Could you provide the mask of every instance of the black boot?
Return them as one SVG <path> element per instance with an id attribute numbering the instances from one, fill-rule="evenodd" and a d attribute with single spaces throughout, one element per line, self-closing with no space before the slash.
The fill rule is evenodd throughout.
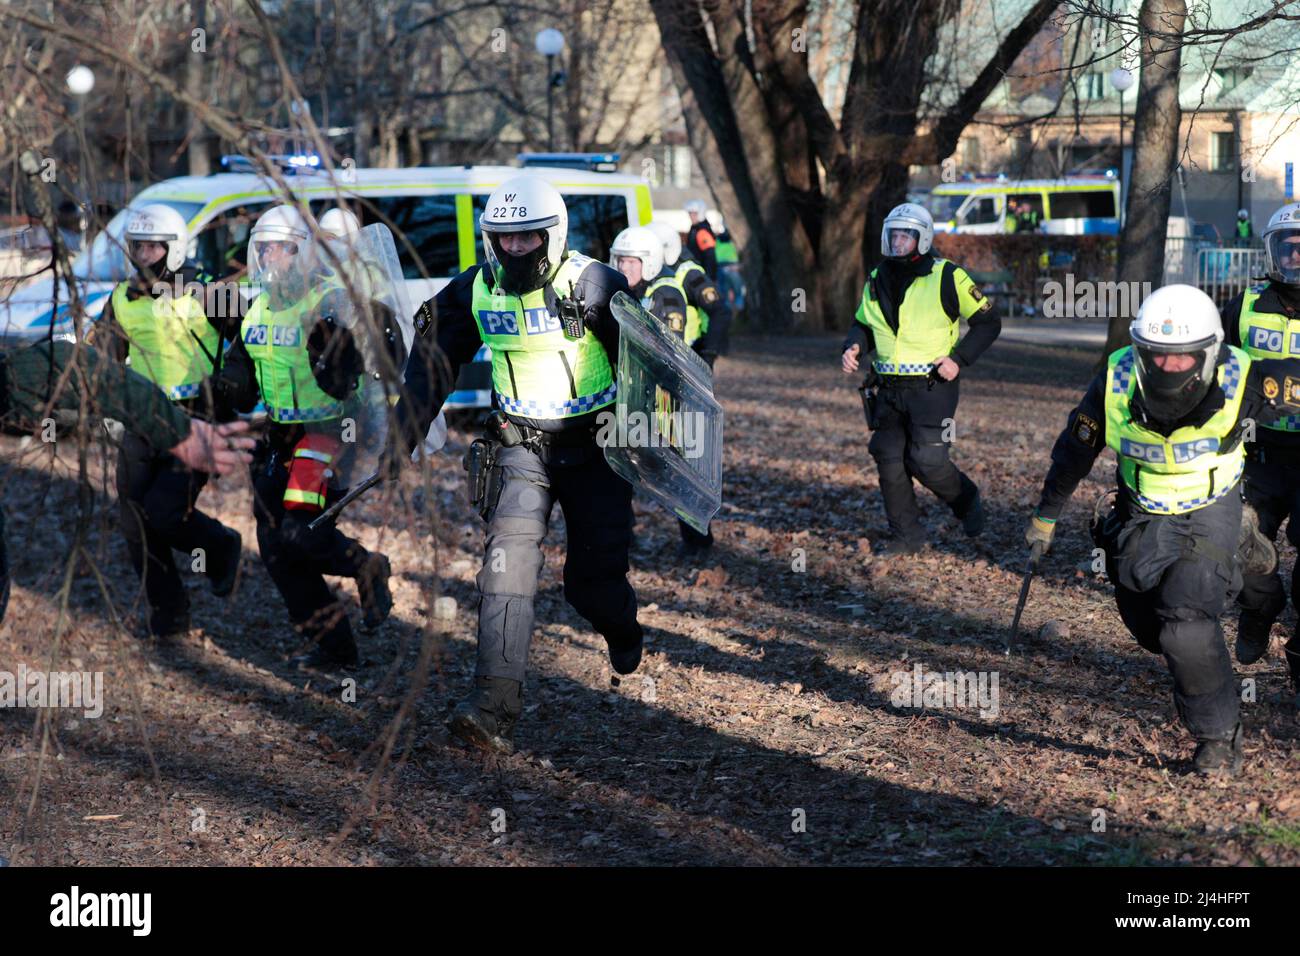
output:
<path id="1" fill-rule="evenodd" d="M 152 609 L 149 621 L 149 629 L 151 634 L 160 640 L 168 640 L 187 633 L 191 628 L 191 621 L 188 605 L 171 608 L 156 608 Z"/>
<path id="2" fill-rule="evenodd" d="M 625 640 L 616 640 L 606 637 L 611 665 L 617 674 L 624 675 L 631 674 L 637 669 L 642 657 L 643 639 L 644 635 L 641 626 L 637 623 L 633 634 Z"/>
<path id="3" fill-rule="evenodd" d="M 985 525 L 985 514 L 982 503 L 982 497 L 978 488 L 963 475 L 963 484 L 967 485 L 972 493 L 969 498 L 968 502 L 960 502 L 964 507 L 954 509 L 954 513 L 961 521 L 964 532 L 969 537 L 977 537 L 983 532 Z"/>
<path id="4" fill-rule="evenodd" d="M 239 532 L 232 529 L 227 529 L 227 540 L 217 567 L 223 571 L 220 577 L 210 577 L 210 585 L 213 595 L 220 597 L 227 597 L 233 592 L 238 574 L 242 553 L 242 537 Z"/>
<path id="5" fill-rule="evenodd" d="M 370 631 L 382 625 L 392 611 L 393 600 L 388 584 L 391 573 L 391 567 L 388 559 L 383 553 L 372 553 L 357 580 L 359 595 L 364 612 L 363 617 L 363 626 Z"/>
<path id="6" fill-rule="evenodd" d="M 358 651 L 350 625 L 341 606 L 336 603 L 317 613 L 315 617 L 304 624 L 295 624 L 295 630 L 301 639 L 314 640 L 314 644 L 308 652 L 293 657 L 289 662 L 300 670 L 310 670 L 330 672 L 355 668 L 360 662 Z"/>
<path id="7" fill-rule="evenodd" d="M 1225 740 L 1203 740 L 1199 742 L 1193 758 L 1193 767 L 1197 773 L 1209 776 L 1215 775 L 1233 777 L 1240 773 L 1243 763 L 1243 754 L 1242 745 L 1244 734 L 1239 723 L 1230 738 Z"/>
<path id="8" fill-rule="evenodd" d="M 1248 611 L 1243 611 L 1239 618 L 1238 634 L 1235 646 L 1235 651 L 1238 662 L 1243 665 L 1253 664 L 1262 658 L 1268 651 L 1272 621 L 1257 616 Z"/>
<path id="9" fill-rule="evenodd" d="M 514 753 L 513 732 L 515 723 L 522 710 L 522 682 L 505 678 L 486 676 L 476 676 L 474 692 L 455 706 L 448 721 L 448 728 L 453 735 L 465 742 L 480 748 L 507 754 Z"/>
<path id="10" fill-rule="evenodd" d="M 927 542 L 924 537 L 915 538 L 906 536 L 897 535 L 884 541 L 878 545 L 873 544 L 872 555 L 879 558 L 886 559 L 917 554 L 925 549 Z"/>

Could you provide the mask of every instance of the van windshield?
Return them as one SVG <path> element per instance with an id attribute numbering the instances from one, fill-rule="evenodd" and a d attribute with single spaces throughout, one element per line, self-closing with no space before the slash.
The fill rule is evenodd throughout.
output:
<path id="1" fill-rule="evenodd" d="M 127 210 L 123 209 L 116 214 L 88 247 L 75 258 L 72 265 L 73 273 L 78 278 L 93 281 L 120 281 L 129 277 L 130 273 L 121 237 L 125 226 Z M 135 200 L 132 205 L 137 206 L 147 203 L 158 203 L 174 208 L 189 224 L 203 207 L 204 203 L 153 199 L 143 195 Z"/>
<path id="2" fill-rule="evenodd" d="M 968 194 L 932 194 L 929 203 L 929 210 L 935 222 L 947 222 L 955 220 L 957 211 Z"/>

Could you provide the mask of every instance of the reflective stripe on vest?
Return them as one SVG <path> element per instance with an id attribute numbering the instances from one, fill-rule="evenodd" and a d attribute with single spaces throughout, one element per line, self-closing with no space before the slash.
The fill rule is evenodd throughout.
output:
<path id="1" fill-rule="evenodd" d="M 508 413 L 536 419 L 563 419 L 591 412 L 611 403 L 617 394 L 612 364 L 599 340 L 587 329 L 583 337 L 573 342 L 564 336 L 559 318 L 547 309 L 544 288 L 519 297 L 489 289 L 486 267 L 475 276 L 471 308 L 483 342 L 491 349 L 493 386 L 499 406 Z M 550 284 L 558 298 L 568 296 L 581 273 L 595 261 L 578 253 L 568 253 Z"/>
<path id="2" fill-rule="evenodd" d="M 1300 357 L 1300 320 L 1292 320 L 1281 314 L 1254 311 L 1255 304 L 1266 287 L 1262 285 L 1246 289 L 1244 293 L 1238 318 L 1238 332 L 1242 347 L 1252 358 L 1269 359 Z M 1267 429 L 1286 432 L 1300 432 L 1300 416 L 1291 415 L 1263 425 Z"/>
<path id="3" fill-rule="evenodd" d="M 1131 403 L 1136 387 L 1135 356 L 1130 346 L 1113 352 L 1108 361 L 1105 407 L 1107 444 L 1118 455 L 1120 479 L 1141 509 L 1152 514 L 1177 514 L 1197 510 L 1226 495 L 1237 486 L 1245 464 L 1244 443 L 1234 439 L 1231 451 L 1220 451 L 1236 430 L 1245 393 L 1244 382 L 1252 360 L 1244 351 L 1230 346 L 1226 360 L 1217 367 L 1217 381 L 1224 394 L 1224 405 L 1202 427 L 1184 426 L 1165 436 L 1141 426 L 1132 420 Z"/>
<path id="4" fill-rule="evenodd" d="M 220 335 L 207 318 L 202 304 L 191 294 L 177 299 L 167 294 L 154 298 L 146 295 L 131 300 L 126 293 L 128 283 L 122 282 L 114 289 L 111 300 L 114 317 L 122 329 L 129 343 L 128 366 L 155 384 L 173 401 L 190 399 L 200 395 L 202 381 L 213 372 L 221 347 Z"/>
<path id="5" fill-rule="evenodd" d="M 344 406 L 318 386 L 313 374 L 306 344 L 307 329 L 302 325 L 332 288 L 314 290 L 301 300 L 281 311 L 271 312 L 266 292 L 260 294 L 250 308 L 241 325 L 241 336 L 248 353 L 255 363 L 259 389 L 270 419 L 281 424 L 304 423 L 341 417 Z"/>
<path id="6" fill-rule="evenodd" d="M 686 290 L 675 274 L 660 275 L 647 288 L 641 303 L 648 311 L 652 311 L 653 294 L 660 288 L 672 288 L 677 292 L 685 306 L 685 325 L 681 334 L 686 345 L 692 345 L 700 338 L 702 331 L 700 327 L 699 310 L 689 306 Z M 656 315 L 662 321 L 664 317 Z"/>
<path id="7" fill-rule="evenodd" d="M 898 333 L 890 327 L 879 304 L 871 295 L 871 280 L 878 272 L 874 269 L 864 289 L 857 320 L 864 322 L 873 334 L 877 356 L 872 365 L 878 373 L 894 375 L 928 375 L 934 361 L 950 354 L 958 339 L 959 324 L 948 315 L 942 304 L 941 289 L 945 260 L 936 258 L 928 275 L 915 277 L 906 289 L 902 303 L 897 305 Z"/>
<path id="8" fill-rule="evenodd" d="M 689 296 L 686 296 L 687 304 L 687 329 L 688 337 L 692 329 L 697 329 L 695 337 L 686 339 L 687 344 L 691 344 L 702 335 L 707 334 L 709 327 L 709 318 L 708 313 L 690 304 Z M 685 297 L 686 277 L 693 271 L 697 271 L 707 276 L 706 270 L 699 264 L 691 260 L 684 260 L 678 266 L 674 274 L 674 278 L 682 290 Z"/>

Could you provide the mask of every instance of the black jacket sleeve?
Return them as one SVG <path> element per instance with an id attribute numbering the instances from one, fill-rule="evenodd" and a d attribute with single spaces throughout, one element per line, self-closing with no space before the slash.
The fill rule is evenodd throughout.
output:
<path id="1" fill-rule="evenodd" d="M 1040 516 L 1049 520 L 1056 520 L 1079 483 L 1089 474 L 1098 456 L 1106 446 L 1104 403 L 1106 372 L 1102 371 L 1094 378 L 1081 402 L 1070 413 L 1066 426 L 1057 439 L 1051 454 L 1052 463 L 1045 480 L 1037 511 Z"/>
<path id="2" fill-rule="evenodd" d="M 255 363 L 247 352 L 242 340 L 236 337 L 224 357 L 221 367 L 211 380 L 211 385 L 214 407 L 214 415 L 219 421 L 231 419 L 236 412 L 247 414 L 256 406 L 260 396 L 256 375 Z"/>
<path id="3" fill-rule="evenodd" d="M 1220 311 L 1221 320 L 1224 328 L 1226 344 L 1242 348 L 1246 347 L 1240 342 L 1240 328 L 1238 318 L 1240 314 L 1244 293 L 1240 293 L 1227 303 Z"/>
<path id="4" fill-rule="evenodd" d="M 1252 420 L 1259 424 L 1271 424 L 1281 418 L 1300 414 L 1300 358 L 1253 360 L 1245 382 L 1246 393 L 1243 397 L 1240 413 L 1240 421 Z"/>
<path id="5" fill-rule="evenodd" d="M 457 276 L 434 297 L 421 305 L 414 318 L 417 335 L 406 365 L 402 395 L 393 413 L 408 455 L 420 443 L 453 388 L 462 365 L 471 360 L 483 342 L 472 312 L 473 285 L 481 265 L 476 265 Z"/>
<path id="6" fill-rule="evenodd" d="M 731 318 L 731 314 L 715 284 L 704 274 L 694 270 L 690 270 L 684 283 L 688 304 L 702 310 L 708 317 L 708 329 L 692 347 L 702 355 L 716 355 L 725 351 Z"/>
<path id="7" fill-rule="evenodd" d="M 610 308 L 611 299 L 619 292 L 630 293 L 626 278 L 615 269 L 603 263 L 593 262 L 582 272 L 574 286 L 574 295 L 583 299 L 586 308 L 585 322 L 605 350 L 611 366 L 616 366 L 618 360 L 619 340 L 619 326 Z"/>

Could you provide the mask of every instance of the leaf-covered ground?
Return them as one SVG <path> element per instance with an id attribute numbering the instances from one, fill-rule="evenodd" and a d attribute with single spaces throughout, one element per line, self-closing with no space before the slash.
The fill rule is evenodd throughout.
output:
<path id="1" fill-rule="evenodd" d="M 374 499 L 344 524 L 393 557 L 397 611 L 379 633 L 361 638 L 368 665 L 356 673 L 355 701 L 335 682 L 294 672 L 285 661 L 296 646 L 275 590 L 258 562 L 246 480 L 223 480 L 201 502 L 244 533 L 247 572 L 229 603 L 213 599 L 200 579 L 190 579 L 196 631 L 173 647 L 132 637 L 138 596 L 114 528 L 111 478 L 91 456 L 98 496 L 87 544 L 113 603 L 84 570 L 71 584 L 69 630 L 52 652 L 59 598 L 77 513 L 75 450 L 2 440 L 14 596 L 0 635 L 0 667 L 103 671 L 106 709 L 98 720 L 62 710 L 34 736 L 35 710 L 0 709 L 0 855 L 20 864 L 793 864 L 1300 863 L 1297 728 L 1276 629 L 1272 656 L 1238 674 L 1255 680 L 1255 700 L 1245 704 L 1247 772 L 1235 782 L 1203 781 L 1186 773 L 1193 743 L 1176 723 L 1164 661 L 1141 650 L 1124 632 L 1105 581 L 1087 572 L 1086 514 L 1111 477 L 1109 453 L 1079 492 L 1025 611 L 1023 643 L 1009 659 L 1002 650 L 1026 555 L 1020 538 L 1056 433 L 1087 381 L 1095 353 L 1003 341 L 966 377 L 954 457 L 984 488 L 990 527 L 972 543 L 931 496 L 922 497 L 934 550 L 891 563 L 872 557 L 870 543 L 885 527 L 857 394 L 838 370 L 836 339 L 746 339 L 720 365 L 716 389 L 727 411 L 726 490 L 714 557 L 694 567 L 678 561 L 675 522 L 639 503 L 633 575 L 649 637 L 642 670 L 613 687 L 602 643 L 562 600 L 563 524 L 557 508 L 548 540 L 518 754 L 489 758 L 449 743 L 442 720 L 471 680 L 481 525 L 463 500 L 460 455 L 470 435 L 456 430 L 427 487 L 409 475 L 399 500 Z M 969 706 L 895 707 L 895 687 L 920 664 L 924 672 L 997 672 L 997 714 Z M 412 686 L 427 658 L 428 682 Z"/>

